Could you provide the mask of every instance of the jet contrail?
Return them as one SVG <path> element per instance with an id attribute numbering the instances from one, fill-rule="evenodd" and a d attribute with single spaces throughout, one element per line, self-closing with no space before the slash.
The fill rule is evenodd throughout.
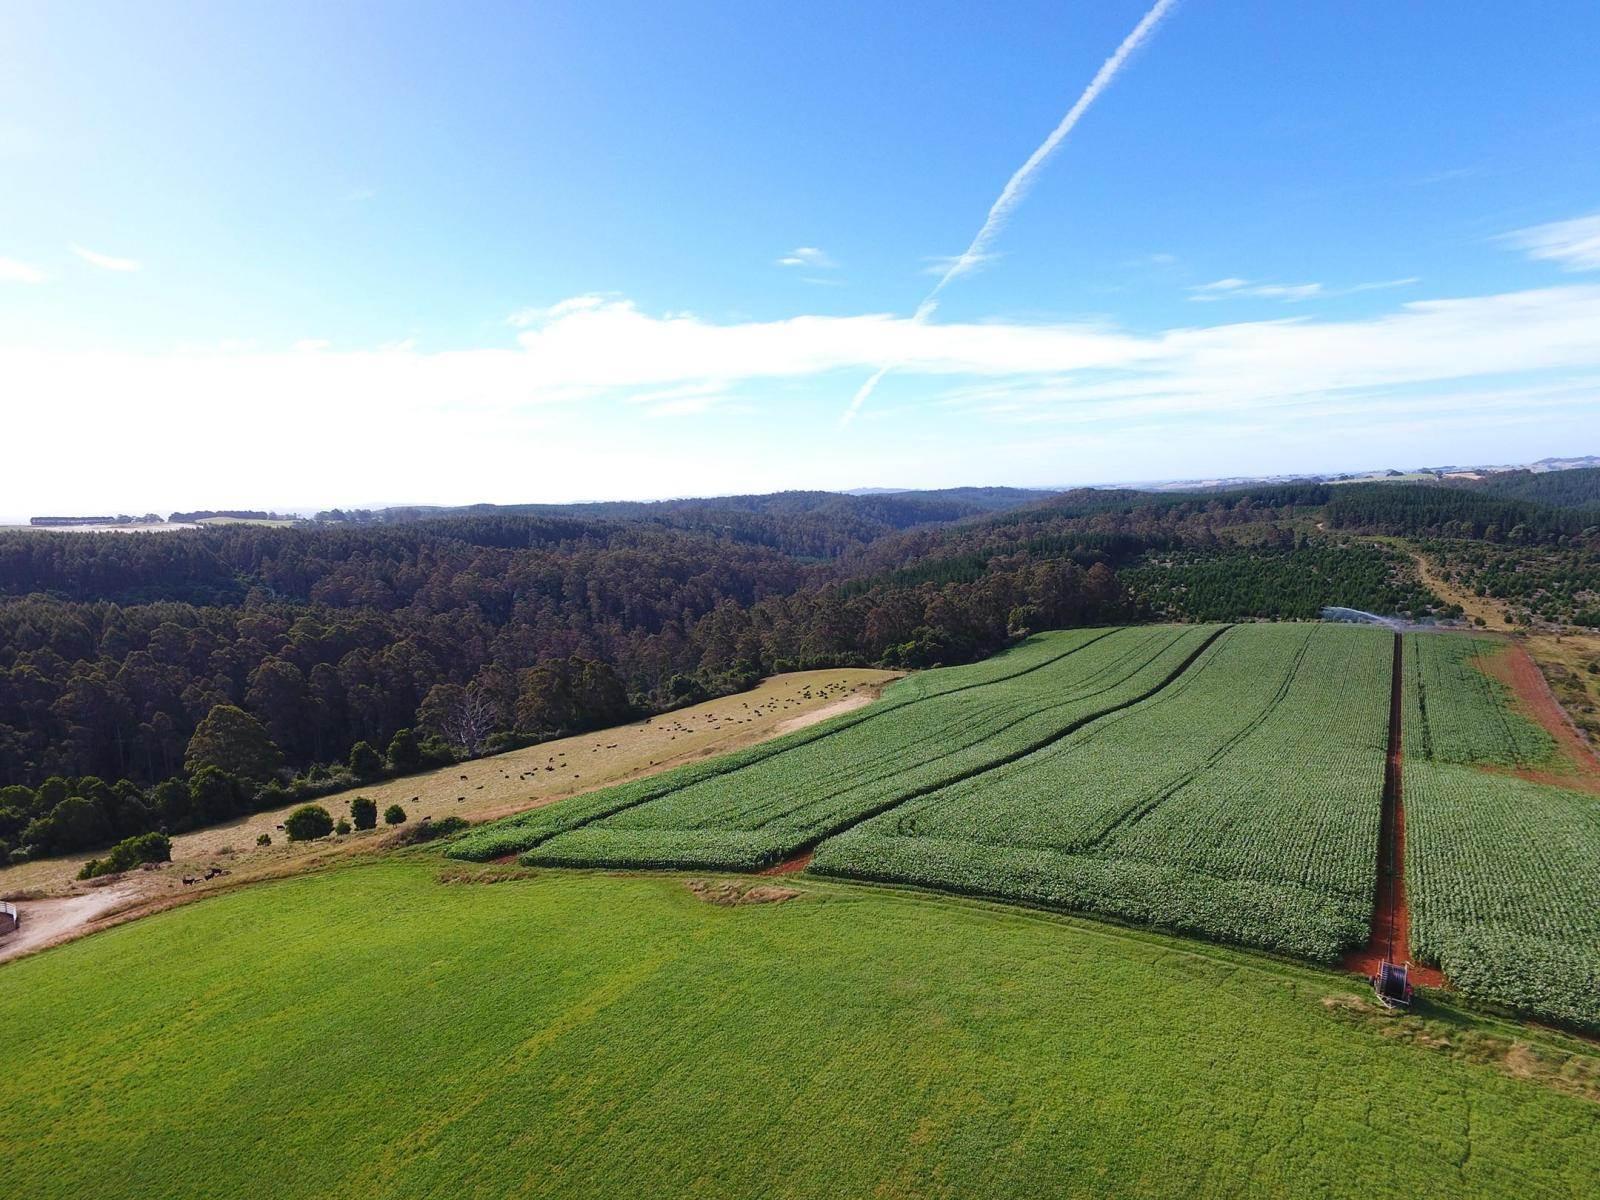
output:
<path id="1" fill-rule="evenodd" d="M 1078 99 L 1046 139 L 1011 177 L 989 211 L 984 223 L 966 250 L 952 263 L 918 307 L 912 319 L 913 324 L 922 324 L 937 309 L 937 298 L 949 283 L 983 260 L 987 246 L 1001 230 L 1047 160 L 1118 73 L 1132 54 L 1152 34 L 1159 23 L 1176 4 L 1178 0 L 1158 0 L 1133 30 L 1103 64 Z M 843 417 L 843 423 L 848 424 L 857 414 L 883 377 L 898 364 L 898 360 L 885 364 L 857 391 Z"/>

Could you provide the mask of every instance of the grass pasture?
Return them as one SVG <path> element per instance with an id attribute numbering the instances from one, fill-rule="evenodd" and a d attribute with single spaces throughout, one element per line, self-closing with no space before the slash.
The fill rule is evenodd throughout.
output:
<path id="1" fill-rule="evenodd" d="M 700 763 L 788 733 L 837 711 L 866 704 L 900 675 L 887 670 L 849 668 L 781 674 L 764 680 L 753 689 L 600 732 L 577 735 L 411 775 L 364 785 L 317 800 L 337 817 L 345 815 L 355 796 L 371 797 L 380 811 L 399 803 L 412 821 L 451 815 L 482 821 L 547 805 L 687 763 Z M 276 873 L 325 854 L 341 843 L 365 850 L 385 835 L 384 829 L 310 843 L 288 844 L 279 827 L 298 802 L 174 837 L 172 868 L 130 876 L 143 890 L 181 894 L 177 877 L 186 870 L 224 862 L 241 875 L 257 869 Z M 0 868 L 0 894 L 59 894 L 84 891 L 74 881 L 87 853 Z M 273 839 L 273 846 L 258 850 L 255 842 L 262 833 Z"/>
<path id="2" fill-rule="evenodd" d="M 1232 951 L 978 902 L 801 879 L 789 902 L 722 907 L 694 898 L 680 877 L 548 872 L 494 884 L 440 881 L 438 860 L 414 856 L 263 885 L 123 926 L 0 969 L 0 1059 L 7 1063 L 0 1172 L 10 1196 L 67 1197 L 775 1196 L 1362 1196 L 1381 1190 L 1410 1197 L 1587 1196 L 1600 1191 L 1600 1065 L 1581 1044 L 1435 1008 L 1404 1022 L 1378 1015 L 1353 981 Z"/>

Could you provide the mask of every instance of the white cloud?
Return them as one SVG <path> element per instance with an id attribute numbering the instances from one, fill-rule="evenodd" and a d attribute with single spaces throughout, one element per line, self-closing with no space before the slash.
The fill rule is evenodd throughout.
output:
<path id="1" fill-rule="evenodd" d="M 1145 335 L 1089 323 L 970 322 L 932 325 L 889 314 L 803 315 L 778 320 L 717 323 L 690 314 L 650 315 L 624 299 L 581 296 L 530 315 L 511 348 L 426 352 L 404 343 L 369 351 L 182 350 L 168 354 L 90 353 L 0 347 L 0 391 L 34 396 L 33 409 L 43 414 L 151 404 L 170 415 L 205 412 L 219 394 L 281 414 L 361 405 L 375 412 L 500 412 L 645 394 L 644 404 L 701 396 L 740 382 L 806 380 L 894 360 L 907 375 L 1008 380 L 1035 402 L 1128 401 L 1151 396 L 1184 398 L 1198 410 L 1355 388 L 1378 389 L 1555 369 L 1600 369 L 1600 286 L 1575 285 L 1515 293 L 1409 303 L 1386 315 L 1350 321 L 1276 320 L 1198 326 Z"/>
<path id="2" fill-rule="evenodd" d="M 932 325 L 885 313 L 717 323 L 691 314 L 650 315 L 622 298 L 577 297 L 541 310 L 502 348 L 431 352 L 401 345 L 375 351 L 191 347 L 160 354 L 0 346 L 0 394 L 29 397 L 7 414 L 16 443 L 54 449 L 70 434 L 77 470 L 63 476 L 58 452 L 21 456 L 0 484 L 0 512 L 21 514 L 65 503 L 138 508 L 146 487 L 168 487 L 171 506 L 559 497 L 660 494 L 775 486 L 848 486 L 879 475 L 912 478 L 917 462 L 946 464 L 917 482 L 1017 476 L 1025 460 L 1033 483 L 1194 473 L 1222 460 L 1240 468 L 1247 441 L 1255 469 L 1290 469 L 1293 451 L 1312 466 L 1334 452 L 1314 435 L 1338 427 L 1357 456 L 1402 424 L 1420 453 L 1457 435 L 1467 417 L 1477 429 L 1517 421 L 1523 446 L 1579 441 L 1600 411 L 1600 283 L 1405 304 L 1377 317 L 1339 321 L 1307 319 L 1220 323 L 1141 334 L 1089 323 L 968 322 Z M 848 392 L 851 374 L 891 358 L 906 377 L 902 392 L 868 416 L 891 433 L 844 440 L 814 413 Z M 285 496 L 283 462 L 317 483 L 313 495 Z M 243 430 L 247 413 L 251 464 L 215 451 Z M 741 425 L 726 418 L 759 402 L 763 420 Z M 1009 428 L 1026 458 L 996 445 Z M 1030 438 L 1058 426 L 1062 441 Z"/>
<path id="3" fill-rule="evenodd" d="M 777 265 L 788 267 L 805 267 L 813 269 L 835 269 L 838 265 L 822 248 L 802 246 L 793 249 L 786 255 L 777 260 Z"/>
<path id="4" fill-rule="evenodd" d="M 1568 270 L 1600 270 L 1600 212 L 1586 216 L 1531 227 L 1506 234 L 1504 240 L 1524 250 L 1533 259 L 1555 262 Z"/>
<path id="5" fill-rule="evenodd" d="M 43 272 L 28 264 L 10 258 L 0 258 L 0 281 L 33 284 L 42 283 L 47 277 Z"/>
<path id="6" fill-rule="evenodd" d="M 138 261 L 133 259 L 102 254 L 76 244 L 70 244 L 69 249 L 80 259 L 98 268 L 109 271 L 126 273 L 140 271 L 142 264 Z"/>

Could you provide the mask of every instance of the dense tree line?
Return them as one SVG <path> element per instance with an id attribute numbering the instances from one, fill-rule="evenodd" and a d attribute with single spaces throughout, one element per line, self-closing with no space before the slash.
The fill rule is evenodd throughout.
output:
<path id="1" fill-rule="evenodd" d="M 0 782 L 14 787 L 0 841 L 37 852 L 86 849 L 156 828 L 174 832 L 361 778 L 363 753 L 393 771 L 607 724 L 744 687 L 769 671 L 873 661 L 920 666 L 978 658 L 1028 629 L 1126 618 L 1131 612 L 1109 569 L 1015 556 L 963 584 L 872 587 L 846 595 L 832 572 L 770 550 L 700 533 L 558 519 L 496 516 L 361 529 L 282 530 L 235 526 L 134 539 L 32 534 L 0 539 L 0 590 L 26 593 L 0 603 Z M 144 597 L 153 592 L 222 602 Z"/>
<path id="2" fill-rule="evenodd" d="M 1594 539 L 1543 506 L 1451 489 L 1288 484 L 1202 493 L 927 494 L 851 497 L 806 493 L 647 505 L 590 506 L 593 512 L 472 512 L 433 519 L 324 524 L 290 529 L 235 525 L 140 536 L 28 533 L 0 535 L 0 787 L 0 852 L 92 849 L 157 829 L 170 833 L 370 778 L 620 721 L 742 688 L 770 671 L 857 664 L 918 667 L 977 659 L 1030 630 L 1165 616 L 1207 620 L 1313 616 L 1325 603 L 1420 615 L 1433 604 L 1396 555 L 1324 528 L 1393 533 L 1484 525 L 1508 547 L 1569 552 L 1572 600 L 1581 600 Z"/>
<path id="3" fill-rule="evenodd" d="M 1137 566 L 1122 572 L 1124 584 L 1156 615 L 1173 619 L 1220 621 L 1245 618 L 1314 620 L 1329 606 L 1347 607 L 1380 614 L 1412 618 L 1460 616 L 1460 610 L 1437 599 L 1422 586 L 1409 557 L 1373 544 L 1289 535 L 1253 545 L 1151 553 Z"/>
<path id="4" fill-rule="evenodd" d="M 1600 511 L 1556 507 L 1471 489 L 1407 484 L 1362 484 L 1337 487 L 1325 507 L 1325 519 L 1330 528 L 1520 544 L 1557 544 L 1564 538 L 1591 537 L 1600 532 Z"/>
<path id="5" fill-rule="evenodd" d="M 1503 497 L 1520 499 L 1547 505 L 1595 510 L 1600 512 L 1600 468 L 1579 468 L 1567 470 L 1540 472 L 1524 470 L 1498 472 L 1476 481 L 1464 481 L 1458 485 Z"/>

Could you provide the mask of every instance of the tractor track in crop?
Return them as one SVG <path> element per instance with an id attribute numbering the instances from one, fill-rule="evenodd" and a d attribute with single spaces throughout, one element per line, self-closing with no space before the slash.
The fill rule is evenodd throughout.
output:
<path id="1" fill-rule="evenodd" d="M 1160 806 L 1228 756 L 1240 744 L 1261 728 L 1291 689 L 1307 654 L 1313 635 L 1309 633 L 1299 647 L 1281 683 L 1266 704 L 1241 728 L 1229 737 L 1200 763 L 1144 803 L 1123 813 L 1093 838 L 1084 843 L 1078 853 L 1095 854 L 1120 832 L 1142 821 Z"/>
<path id="2" fill-rule="evenodd" d="M 905 804 L 937 791 L 1002 768 L 1045 749 L 1071 735 L 1091 723 L 1144 702 L 1157 695 L 1185 674 L 1202 655 L 1234 626 L 1227 625 L 1211 633 L 1169 673 L 1152 687 L 1133 697 L 1074 720 L 1061 729 L 990 762 L 918 788 L 907 794 L 876 806 L 844 822 L 833 825 L 800 845 L 795 853 L 812 852 L 824 841 Z"/>
<path id="3" fill-rule="evenodd" d="M 882 717 L 907 705 L 926 702 L 974 689 L 1007 682 L 1049 667 L 1129 627 L 1119 625 L 1026 668 L 993 678 L 976 681 L 940 692 L 881 706 L 870 706 L 854 719 L 828 730 L 818 730 L 813 736 L 776 749 L 749 760 L 730 765 L 726 769 L 714 770 L 688 783 L 676 783 L 648 791 L 642 796 L 608 807 L 570 825 L 529 840 L 514 853 L 520 856 L 560 836 L 595 824 L 665 797 L 675 792 L 767 763 L 783 755 L 810 745 L 816 740 Z"/>
<path id="4" fill-rule="evenodd" d="M 1381 815 L 1374 911 L 1367 945 L 1346 954 L 1341 963 L 1346 969 L 1370 978 L 1376 976 L 1382 963 L 1409 961 L 1409 913 L 1405 882 L 1405 822 L 1403 800 L 1403 697 L 1404 665 L 1401 636 L 1395 634 L 1389 734 Z M 1410 964 L 1410 978 L 1414 984 L 1431 987 L 1447 986 L 1442 971 Z"/>

